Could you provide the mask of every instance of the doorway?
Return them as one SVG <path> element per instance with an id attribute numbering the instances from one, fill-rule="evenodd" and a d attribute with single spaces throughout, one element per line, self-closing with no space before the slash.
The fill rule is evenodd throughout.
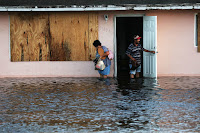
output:
<path id="1" fill-rule="evenodd" d="M 117 62 L 117 77 L 120 78 L 129 78 L 129 57 L 125 54 L 128 47 L 130 43 L 133 43 L 133 36 L 136 35 L 143 36 L 143 17 L 116 17 L 116 45 L 117 59 L 116 64 Z M 143 70 L 142 68 L 140 75 L 141 74 L 140 76 L 143 76 Z M 142 37 L 140 42 L 143 46 L 143 39 Z M 143 68 L 143 66 L 141 67 Z"/>

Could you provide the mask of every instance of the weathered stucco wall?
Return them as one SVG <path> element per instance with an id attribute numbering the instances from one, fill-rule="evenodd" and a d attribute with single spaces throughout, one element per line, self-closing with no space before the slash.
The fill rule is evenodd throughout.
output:
<path id="1" fill-rule="evenodd" d="M 121 14 L 132 14 L 134 13 L 145 14 L 148 16 L 157 16 L 157 44 L 158 44 L 157 48 L 159 53 L 157 55 L 157 66 L 158 76 L 169 75 L 200 75 L 200 63 L 199 61 L 200 57 L 200 53 L 197 53 L 197 47 L 194 46 L 194 15 L 195 11 L 187 11 L 180 10 L 176 11 L 147 11 L 135 12 L 131 11 L 127 12 L 99 12 L 99 40 L 106 46 L 110 49 L 114 51 L 114 23 L 113 19 L 114 15 Z M 0 15 L 0 37 L 1 41 L 0 48 L 0 58 L 1 64 L 0 77 L 20 77 L 25 76 L 29 77 L 34 76 L 54 76 L 77 77 L 95 77 L 99 76 L 97 71 L 94 70 L 94 65 L 92 61 L 61 61 L 63 62 L 55 61 L 44 61 L 40 62 L 36 61 L 30 62 L 10 62 L 9 33 L 9 17 L 7 12 L 2 12 Z M 111 72 L 109 76 L 113 76 L 114 70 L 114 65 L 112 60 Z M 109 20 L 106 22 L 103 17 L 105 13 L 109 15 Z"/>

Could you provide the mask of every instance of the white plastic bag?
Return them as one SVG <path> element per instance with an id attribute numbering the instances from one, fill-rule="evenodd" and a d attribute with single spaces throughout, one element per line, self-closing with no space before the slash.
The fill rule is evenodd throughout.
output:
<path id="1" fill-rule="evenodd" d="M 104 70 L 105 69 L 105 65 L 103 61 L 99 58 L 99 59 L 96 65 L 95 66 L 96 69 L 99 70 Z"/>

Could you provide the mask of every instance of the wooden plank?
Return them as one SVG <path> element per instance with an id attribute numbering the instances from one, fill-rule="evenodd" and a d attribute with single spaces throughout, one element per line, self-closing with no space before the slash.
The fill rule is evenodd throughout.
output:
<path id="1" fill-rule="evenodd" d="M 63 49 L 63 35 L 62 31 L 65 29 L 64 25 L 64 21 L 62 20 L 65 20 L 61 17 L 63 17 L 63 13 L 60 13 L 60 16 L 56 15 L 58 14 L 54 12 L 50 13 L 49 12 L 49 17 L 50 33 L 50 40 L 51 42 L 49 46 L 50 54 L 50 60 L 53 61 L 65 61 L 66 59 Z"/>
<path id="2" fill-rule="evenodd" d="M 55 12 L 57 13 L 50 13 L 50 27 L 51 38 L 52 36 L 51 42 L 52 42 L 50 47 L 51 51 L 51 60 L 66 60 L 71 61 L 69 60 L 76 61 L 83 61 L 88 60 L 85 58 L 89 58 L 86 55 L 87 48 L 86 44 L 88 44 L 88 14 L 84 13 L 71 13 L 65 12 L 59 13 Z"/>
<path id="3" fill-rule="evenodd" d="M 91 12 L 93 13 L 89 13 L 89 60 L 94 60 L 95 58 L 96 53 L 96 49 L 93 45 L 94 40 L 97 40 L 98 38 L 98 14 L 95 12 Z"/>
<path id="4" fill-rule="evenodd" d="M 32 51 L 34 55 L 34 61 L 48 61 L 50 60 L 49 47 L 50 40 L 49 39 L 49 26 L 48 13 L 39 13 L 39 15 L 38 16 L 34 16 L 33 23 L 34 24 L 31 28 L 33 34 L 32 37 L 32 39 L 34 40 L 30 41 L 34 43 L 30 46 L 34 46 L 31 48 L 35 51 Z"/>
<path id="5" fill-rule="evenodd" d="M 88 56 L 86 54 L 88 50 L 87 46 L 88 42 L 88 14 L 86 13 L 71 13 L 69 14 L 70 18 L 72 18 L 70 26 L 66 26 L 71 29 L 68 30 L 70 30 L 68 34 L 70 33 L 70 36 L 71 40 L 66 39 L 72 47 L 71 48 L 71 54 L 72 60 L 77 61 L 86 61 Z"/>
<path id="6" fill-rule="evenodd" d="M 23 30 L 20 30 L 21 27 L 26 27 L 26 24 L 21 21 L 23 20 L 19 19 L 18 19 L 17 15 L 19 14 L 15 13 L 10 13 L 10 39 L 11 43 L 10 41 L 11 53 L 11 61 L 24 61 L 24 52 L 26 52 L 26 41 L 27 43 L 26 35 Z"/>
<path id="7" fill-rule="evenodd" d="M 96 50 L 92 44 L 94 40 L 98 39 L 98 20 L 97 13 L 81 12 L 16 12 L 14 13 L 10 13 L 10 19 L 11 27 L 10 25 L 11 41 L 11 61 L 88 61 L 94 59 Z"/>
<path id="8" fill-rule="evenodd" d="M 31 61 L 48 60 L 48 39 L 46 42 L 46 37 L 44 36 L 48 36 L 48 13 L 25 12 L 23 13 L 11 13 L 10 16 L 11 27 L 10 25 L 11 31 L 11 61 Z"/>
<path id="9" fill-rule="evenodd" d="M 27 20 L 29 21 L 27 22 L 29 26 L 27 29 L 28 29 L 28 43 L 27 43 L 29 50 L 29 60 L 32 61 L 37 61 L 48 60 L 43 58 L 47 56 L 46 55 L 48 49 L 48 45 L 45 44 L 45 34 L 48 33 L 48 14 L 44 13 L 31 13 L 31 18 Z"/>

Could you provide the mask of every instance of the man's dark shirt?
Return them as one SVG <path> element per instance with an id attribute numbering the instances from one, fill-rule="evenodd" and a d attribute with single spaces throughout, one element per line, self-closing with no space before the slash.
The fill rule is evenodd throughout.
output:
<path id="1" fill-rule="evenodd" d="M 135 58 L 138 64 L 141 64 L 141 52 L 145 50 L 144 49 L 141 45 L 142 44 L 138 44 L 138 46 L 135 46 L 132 42 L 127 49 L 126 54 L 129 55 L 127 54 L 131 55 L 134 59 Z M 131 58 L 129 61 L 130 65 L 131 63 Z"/>

